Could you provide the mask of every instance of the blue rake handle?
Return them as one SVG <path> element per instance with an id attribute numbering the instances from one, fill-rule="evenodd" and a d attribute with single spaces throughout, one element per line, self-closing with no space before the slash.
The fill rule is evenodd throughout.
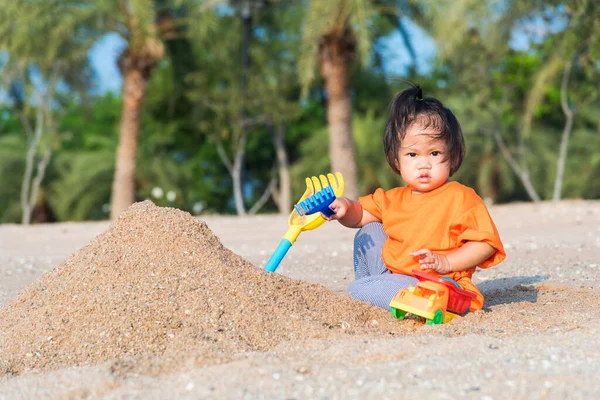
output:
<path id="1" fill-rule="evenodd" d="M 280 243 L 271 257 L 264 268 L 264 270 L 271 272 L 275 271 L 286 254 L 292 245 L 290 241 L 286 239 L 282 239 Z"/>

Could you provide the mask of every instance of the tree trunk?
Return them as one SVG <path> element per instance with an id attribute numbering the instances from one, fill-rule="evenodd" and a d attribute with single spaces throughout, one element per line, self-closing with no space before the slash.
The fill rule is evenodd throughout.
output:
<path id="1" fill-rule="evenodd" d="M 516 173 L 524 187 L 528 195 L 533 202 L 540 202 L 541 199 L 530 180 L 529 173 L 526 163 L 520 167 L 508 149 L 502 138 L 502 137 L 498 131 L 494 131 L 494 138 L 500 149 L 505 159 L 508 163 L 512 170 Z"/>
<path id="2" fill-rule="evenodd" d="M 241 120 L 239 128 L 240 133 L 239 138 L 234 156 L 233 169 L 232 173 L 234 197 L 237 215 L 247 215 L 244 203 L 244 187 L 245 161 L 245 156 L 248 132 L 246 102 L 247 93 L 248 73 L 250 65 L 250 57 L 249 50 L 252 28 L 252 15 L 250 11 L 250 5 L 247 1 L 243 6 L 242 13 L 242 32 L 240 53 L 241 55 L 241 77 L 240 75 L 242 105 L 241 108 Z"/>
<path id="3" fill-rule="evenodd" d="M 280 194 L 277 202 L 279 213 L 285 215 L 291 213 L 291 185 L 288 158 L 284 143 L 286 127 L 284 123 L 280 121 L 275 128 L 274 126 L 273 137 L 275 150 L 278 163 L 279 187 L 278 193 Z"/>
<path id="4" fill-rule="evenodd" d="M 568 143 L 574 120 L 574 113 L 571 107 L 569 106 L 567 97 L 568 85 L 572 62 L 568 62 L 564 71 L 561 83 L 561 107 L 566 119 L 562 135 L 557 166 L 557 171 L 554 184 L 553 193 L 553 201 L 559 201 L 561 198 L 562 185 L 564 177 L 564 172 L 567 155 Z"/>
<path id="5" fill-rule="evenodd" d="M 35 132 L 30 139 L 26 155 L 26 167 L 22 182 L 20 200 L 21 198 L 22 218 L 22 225 L 29 225 L 31 214 L 33 207 L 30 203 L 30 188 L 32 180 L 35 157 L 37 149 L 43 129 L 42 125 L 43 123 L 43 115 L 40 107 L 36 115 L 36 121 Z M 28 123 L 24 123 L 24 127 L 29 127 Z M 26 116 L 21 119 L 26 121 Z"/>
<path id="6" fill-rule="evenodd" d="M 525 147 L 522 133 L 518 131 L 518 146 L 521 159 L 521 165 L 515 160 L 502 137 L 502 119 L 500 113 L 495 112 L 496 128 L 493 132 L 493 136 L 504 158 L 508 163 L 511 168 L 517 175 L 524 187 L 528 195 L 533 202 L 540 202 L 541 199 L 530 180 L 528 167 L 526 159 L 524 155 L 525 151 Z M 504 90 L 501 104 L 496 110 L 502 110 L 503 106 L 508 100 L 508 91 Z"/>
<path id="7" fill-rule="evenodd" d="M 237 215 L 246 215 L 246 209 L 244 203 L 244 196 L 243 189 L 244 179 L 243 179 L 245 159 L 245 155 L 247 140 L 247 131 L 243 128 L 235 151 L 231 174 L 232 174 L 234 197 Z"/>
<path id="8" fill-rule="evenodd" d="M 30 134 L 31 128 L 28 122 L 23 125 L 31 138 L 28 144 L 26 159 L 26 169 L 23 177 L 21 190 L 22 224 L 27 225 L 31 224 L 33 212 L 38 200 L 38 193 L 45 175 L 46 168 L 49 163 L 52 152 L 50 146 L 46 144 L 43 154 L 38 154 L 38 149 L 42 136 L 46 135 L 50 127 L 46 126 L 44 113 L 48 103 L 43 99 L 38 106 L 36 117 L 36 123 L 34 133 Z M 22 120 L 26 122 L 26 118 L 23 114 Z M 36 158 L 39 158 L 35 166 Z M 35 167 L 35 177 L 33 175 Z"/>
<path id="9" fill-rule="evenodd" d="M 329 131 L 329 150 L 332 172 L 339 172 L 343 175 L 345 184 L 345 195 L 353 200 L 359 196 L 358 189 L 354 144 L 352 132 L 352 103 L 349 91 L 350 67 L 349 58 L 341 54 L 335 43 L 324 44 L 321 48 L 321 74 L 325 81 L 325 88 L 328 96 L 327 101 L 327 119 Z"/>
<path id="10" fill-rule="evenodd" d="M 24 112 L 24 100 L 23 95 L 16 86 L 16 81 L 12 82 L 9 89 L 9 93 L 28 140 L 26 156 L 26 166 L 22 181 L 20 197 L 22 213 L 21 219 L 22 225 L 29 225 L 32 221 L 32 215 L 38 200 L 38 194 L 48 165 L 52 154 L 52 150 L 48 140 L 42 145 L 43 149 L 39 148 L 42 141 L 42 136 L 49 136 L 49 131 L 53 131 L 54 127 L 51 114 L 51 106 L 54 90 L 54 82 L 56 81 L 57 67 L 55 63 L 53 70 L 53 74 L 49 78 L 45 93 L 38 92 L 39 100 L 36 114 L 35 125 L 33 128 Z"/>
<path id="11" fill-rule="evenodd" d="M 141 70 L 136 69 L 131 69 L 123 72 L 123 111 L 120 124 L 119 141 L 116 160 L 116 164 L 112 190 L 111 213 L 111 219 L 115 219 L 128 207 L 135 201 L 135 180 L 136 160 L 142 103 L 147 83 Z"/>

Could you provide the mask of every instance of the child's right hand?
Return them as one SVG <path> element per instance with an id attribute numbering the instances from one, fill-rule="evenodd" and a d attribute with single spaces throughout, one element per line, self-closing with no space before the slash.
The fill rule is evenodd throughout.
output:
<path id="1" fill-rule="evenodd" d="M 340 198 L 336 198 L 328 207 L 336 213 L 327 219 L 329 220 L 338 220 L 343 218 L 347 213 L 348 209 L 351 204 L 350 200 L 346 198 L 342 197 Z"/>
<path id="2" fill-rule="evenodd" d="M 350 228 L 359 228 L 370 222 L 382 222 L 366 210 L 363 209 L 362 205 L 358 202 L 345 197 L 341 197 L 336 199 L 330 204 L 330 208 L 337 213 L 328 218 L 330 220 L 338 220 L 343 225 Z"/>

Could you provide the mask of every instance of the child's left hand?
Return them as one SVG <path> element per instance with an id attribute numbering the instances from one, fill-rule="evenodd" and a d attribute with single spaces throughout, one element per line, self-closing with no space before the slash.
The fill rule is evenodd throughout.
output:
<path id="1" fill-rule="evenodd" d="M 421 269 L 429 269 L 437 272 L 441 274 L 445 274 L 449 273 L 453 271 L 449 262 L 446 256 L 438 253 L 433 253 L 430 249 L 424 248 L 408 253 L 412 256 L 416 257 L 420 257 L 419 262 L 421 265 Z"/>

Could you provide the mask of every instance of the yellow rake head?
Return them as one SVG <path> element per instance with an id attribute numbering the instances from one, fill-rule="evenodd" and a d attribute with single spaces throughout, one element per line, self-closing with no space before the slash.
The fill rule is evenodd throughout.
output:
<path id="1" fill-rule="evenodd" d="M 299 203 L 327 186 L 331 186 L 337 198 L 338 197 L 342 197 L 344 190 L 344 181 L 341 173 L 337 172 L 335 174 L 331 173 L 324 175 L 308 177 L 306 179 L 306 189 L 304 193 L 297 203 Z M 289 226 L 298 228 L 298 233 L 302 231 L 314 229 L 323 224 L 326 220 L 320 213 L 305 215 L 300 215 L 295 209 L 290 215 L 288 222 Z"/>

